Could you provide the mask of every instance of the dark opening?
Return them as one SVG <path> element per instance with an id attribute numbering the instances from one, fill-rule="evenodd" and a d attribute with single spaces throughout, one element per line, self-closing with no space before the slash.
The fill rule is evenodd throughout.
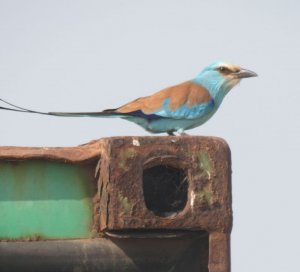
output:
<path id="1" fill-rule="evenodd" d="M 174 215 L 180 211 L 185 207 L 187 200 L 188 183 L 186 173 L 184 170 L 165 165 L 159 165 L 144 170 L 143 175 L 143 189 L 146 206 L 149 210 L 153 211 L 156 215 L 164 217 L 170 216 Z"/>

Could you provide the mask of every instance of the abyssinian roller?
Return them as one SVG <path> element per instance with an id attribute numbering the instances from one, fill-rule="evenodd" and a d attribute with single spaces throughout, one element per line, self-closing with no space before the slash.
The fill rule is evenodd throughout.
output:
<path id="1" fill-rule="evenodd" d="M 117 108 L 104 110 L 99 112 L 43 112 L 35 111 L 20 107 L 1 99 L 1 101 L 13 107 L 14 108 L 4 107 L 0 107 L 0 109 L 30 113 L 67 117 L 118 117 L 135 123 L 151 133 L 167 133 L 171 135 L 177 134 L 182 135 L 187 130 L 200 126 L 213 116 L 218 109 L 227 93 L 244 78 L 253 77 L 258 76 L 255 72 L 242 68 L 239 66 L 223 62 L 215 62 L 205 68 L 194 78 L 180 84 L 163 89 L 149 96 L 139 98 Z"/>

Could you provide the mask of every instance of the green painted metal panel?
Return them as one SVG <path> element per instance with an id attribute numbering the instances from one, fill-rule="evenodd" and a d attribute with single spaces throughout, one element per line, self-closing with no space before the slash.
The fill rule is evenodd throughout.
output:
<path id="1" fill-rule="evenodd" d="M 29 160 L 25 161 L 0 161 L 0 239 L 29 239 L 84 238 L 91 236 L 93 220 L 93 214 L 92 199 L 95 194 L 94 173 L 94 167 L 91 165 L 75 164 L 67 164 L 60 162 L 41 160 Z"/>

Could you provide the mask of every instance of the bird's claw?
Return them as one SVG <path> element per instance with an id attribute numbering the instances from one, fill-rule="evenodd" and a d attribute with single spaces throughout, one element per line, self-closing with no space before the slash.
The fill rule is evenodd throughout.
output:
<path id="1" fill-rule="evenodd" d="M 169 131 L 166 133 L 170 136 L 191 136 L 183 131 L 185 130 L 180 130 L 182 129 L 175 131 Z"/>

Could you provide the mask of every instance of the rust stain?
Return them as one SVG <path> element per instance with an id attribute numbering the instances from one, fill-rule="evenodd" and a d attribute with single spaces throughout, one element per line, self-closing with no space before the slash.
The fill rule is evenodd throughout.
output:
<path id="1" fill-rule="evenodd" d="M 21 241 L 25 242 L 38 241 L 46 240 L 46 239 L 42 234 L 38 234 L 37 232 L 37 234 L 25 236 L 23 236 L 16 238 L 6 238 L 4 237 L 0 239 L 0 242 L 14 242 Z"/>

